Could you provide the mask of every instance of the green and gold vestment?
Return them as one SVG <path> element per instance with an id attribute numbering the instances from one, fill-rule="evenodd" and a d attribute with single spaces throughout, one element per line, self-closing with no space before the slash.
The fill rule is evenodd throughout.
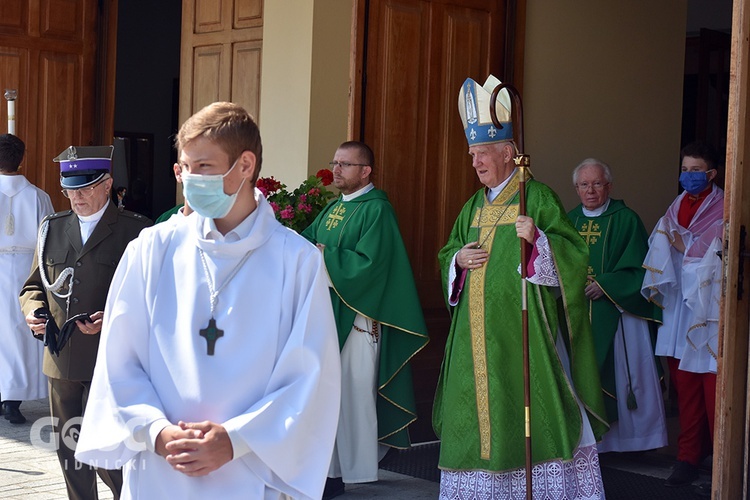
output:
<path id="1" fill-rule="evenodd" d="M 302 235 L 312 242 L 326 245 L 323 253 L 327 271 L 333 285 L 331 296 L 341 349 L 343 347 L 358 313 L 380 324 L 380 348 L 378 380 L 377 414 L 379 443 L 404 449 L 410 445 L 407 428 L 416 418 L 416 408 L 409 360 L 428 343 L 428 336 L 411 268 L 393 208 L 383 190 L 374 189 L 350 201 L 340 198 L 329 203 Z"/>
<path id="2" fill-rule="evenodd" d="M 641 291 L 645 270 L 642 265 L 648 249 L 648 234 L 639 216 L 621 200 L 611 199 L 607 210 L 598 217 L 586 217 L 580 204 L 568 213 L 569 218 L 588 246 L 590 254 L 588 274 L 597 282 L 606 295 L 598 300 L 588 301 L 589 316 L 593 326 L 594 342 L 608 419 L 611 423 L 618 419 L 614 359 L 614 337 L 621 317 L 620 308 L 633 316 L 648 320 L 654 336 L 657 322 L 661 322 L 661 311 L 642 296 Z M 627 350 L 627 335 L 624 343 Z"/>
<path id="3" fill-rule="evenodd" d="M 465 245 L 476 240 L 490 252 L 486 265 L 468 273 L 458 304 L 452 308 L 452 321 L 437 389 L 432 422 L 441 443 L 439 466 L 444 469 L 500 472 L 524 467 L 525 460 L 524 405 L 522 353 L 520 246 L 515 227 L 518 210 L 518 179 L 515 172 L 508 184 L 491 204 L 482 189 L 466 203 L 458 217 L 446 245 L 438 254 L 445 284 L 452 258 Z M 528 312 L 530 356 L 532 461 L 537 463 L 555 459 L 570 460 L 582 437 L 581 413 L 556 349 L 556 340 L 562 323 L 571 334 L 565 338 L 575 390 L 583 404 L 597 440 L 607 430 L 584 293 L 588 253 L 586 246 L 569 221 L 556 194 L 545 185 L 532 179 L 527 182 L 527 214 L 548 239 L 560 284 L 559 288 L 528 284 Z"/>

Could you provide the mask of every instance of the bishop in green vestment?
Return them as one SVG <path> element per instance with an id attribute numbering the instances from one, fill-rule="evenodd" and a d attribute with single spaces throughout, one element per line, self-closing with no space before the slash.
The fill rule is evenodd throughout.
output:
<path id="1" fill-rule="evenodd" d="M 372 337 L 379 346 L 379 358 L 377 362 L 377 440 L 382 444 L 398 448 L 408 448 L 410 444 L 407 428 L 417 418 L 409 360 L 428 343 L 428 336 L 411 268 L 393 208 L 383 190 L 375 189 L 368 179 L 374 159 L 367 145 L 350 141 L 340 146 L 332 163 L 334 178 L 333 184 L 341 190 L 342 196 L 328 204 L 302 235 L 322 249 L 326 267 L 331 283 L 331 295 L 342 354 L 349 336 L 362 333 L 354 321 L 360 316 L 374 323 Z M 344 482 L 365 482 L 361 477 L 346 478 L 346 464 L 342 463 Z M 377 480 L 377 461 L 374 461 L 371 473 Z M 361 460 L 360 453 L 353 453 L 352 460 Z"/>
<path id="2" fill-rule="evenodd" d="M 570 222 L 557 196 L 549 187 L 531 178 L 526 183 L 526 216 L 519 215 L 519 173 L 513 159 L 516 153 L 507 99 L 498 101 L 503 129 L 496 128 L 486 114 L 490 94 L 499 82 L 491 76 L 483 87 L 467 78 L 459 95 L 459 106 L 473 167 L 484 188 L 471 197 L 460 212 L 445 246 L 438 255 L 451 321 L 434 404 L 433 425 L 440 440 L 441 498 L 479 498 L 491 492 L 499 498 L 525 498 L 525 430 L 520 237 L 530 244 L 527 290 L 531 401 L 530 410 L 534 498 L 604 498 L 595 442 L 607 428 L 583 289 L 588 261 L 588 249 Z"/>
<path id="3" fill-rule="evenodd" d="M 479 242 L 489 253 L 485 266 L 468 271 L 458 304 L 451 308 L 452 321 L 435 402 L 434 425 L 441 442 L 440 468 L 502 471 L 524 466 L 523 388 L 521 311 L 520 246 L 515 226 L 518 209 L 518 177 L 514 174 L 503 191 L 490 203 L 483 188 L 467 202 L 458 217 L 448 241 L 439 254 L 443 282 L 447 283 L 451 262 L 455 254 L 470 242 Z M 531 428 L 534 462 L 557 458 L 570 459 L 581 437 L 582 422 L 574 391 L 564 373 L 555 349 L 560 325 L 573 332 L 565 341 L 570 353 L 573 382 L 598 436 L 606 429 L 590 327 L 583 293 L 588 257 L 585 245 L 568 220 L 556 194 L 543 184 L 532 179 L 527 182 L 527 214 L 547 237 L 560 281 L 560 308 L 557 299 L 558 288 L 528 284 L 528 305 L 532 399 Z"/>
<path id="4" fill-rule="evenodd" d="M 639 216 L 623 202 L 609 197 L 612 186 L 612 174 L 609 166 L 600 160 L 589 158 L 579 164 L 573 172 L 574 184 L 582 203 L 568 213 L 569 218 L 588 246 L 590 253 L 586 293 L 607 417 L 612 427 L 599 446 L 600 451 L 635 451 L 655 449 L 667 445 L 665 416 L 659 376 L 653 346 L 657 327 L 661 320 L 661 310 L 643 297 L 640 291 L 645 272 L 642 264 L 648 250 L 648 234 Z"/>

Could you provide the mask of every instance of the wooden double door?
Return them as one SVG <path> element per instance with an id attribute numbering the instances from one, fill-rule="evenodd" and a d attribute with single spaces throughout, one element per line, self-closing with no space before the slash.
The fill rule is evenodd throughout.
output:
<path id="1" fill-rule="evenodd" d="M 395 208 L 414 271 L 432 342 L 413 362 L 419 414 L 417 424 L 411 428 L 414 442 L 434 439 L 431 424 L 431 408 L 449 322 L 440 283 L 436 252 L 445 242 L 453 222 L 465 200 L 480 186 L 470 163 L 456 105 L 459 87 L 468 76 L 483 82 L 490 72 L 519 86 L 519 69 L 512 64 L 520 57 L 523 31 L 516 31 L 518 9 L 516 0 L 354 0 L 352 89 L 350 111 L 350 137 L 368 142 L 376 154 L 375 184 L 386 190 Z M 205 1 L 184 0 L 180 96 L 180 122 L 204 105 L 218 99 L 234 100 L 252 112 L 257 108 L 259 95 L 263 4 L 258 0 Z"/>
<path id="2" fill-rule="evenodd" d="M 482 82 L 490 72 L 521 87 L 519 67 L 513 64 L 522 56 L 521 48 L 523 17 L 515 11 L 524 1 L 470 0 L 354 0 L 354 30 L 351 135 L 372 145 L 377 159 L 374 182 L 386 191 L 394 205 L 410 257 L 432 341 L 414 362 L 419 419 L 412 432 L 413 441 L 432 440 L 431 407 L 449 321 L 442 294 L 436 257 L 462 205 L 479 186 L 470 163 L 456 106 L 458 89 L 467 76 Z M 115 54 L 117 0 L 1 0 L 0 5 L 0 87 L 17 89 L 17 133 L 27 144 L 24 175 L 50 194 L 57 210 L 69 207 L 59 190 L 59 166 L 50 160 L 67 146 L 110 142 L 113 134 Z M 183 0 L 182 63 L 180 90 L 180 122 L 207 103 L 221 99 L 236 101 L 257 113 L 260 88 L 263 4 L 262 0 L 203 1 Z M 7 118 L 5 103 L 0 99 L 0 132 Z"/>

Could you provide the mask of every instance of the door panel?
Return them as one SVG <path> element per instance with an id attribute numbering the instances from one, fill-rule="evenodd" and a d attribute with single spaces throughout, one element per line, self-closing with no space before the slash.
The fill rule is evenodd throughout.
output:
<path id="1" fill-rule="evenodd" d="M 263 22 L 263 0 L 236 0 L 233 13 L 233 28 L 246 28 L 262 26 Z"/>
<path id="2" fill-rule="evenodd" d="M 232 101 L 242 106 L 257 118 L 260 105 L 260 81 L 261 69 L 263 0 L 183 0 L 183 28 L 181 40 L 180 118 L 180 125 L 191 115 L 206 105 L 216 101 Z"/>
<path id="3" fill-rule="evenodd" d="M 80 71 L 78 56 L 70 54 L 58 54 L 46 52 L 39 55 L 38 68 L 40 91 L 38 113 L 46 119 L 38 121 L 37 134 L 37 148 L 48 167 L 44 171 L 42 182 L 50 196 L 59 194 L 59 164 L 50 161 L 68 146 L 59 146 L 75 135 L 75 131 L 80 124 L 81 116 L 81 104 L 77 84 L 77 75 Z M 66 208 L 65 203 L 61 201 L 62 208 Z"/>
<path id="4" fill-rule="evenodd" d="M 370 0 L 367 13 L 368 31 L 366 38 L 365 83 L 362 139 L 372 147 L 376 157 L 374 183 L 386 191 L 397 213 L 400 227 L 411 260 L 431 339 L 430 343 L 413 361 L 419 418 L 410 431 L 415 442 L 435 439 L 431 427 L 431 410 L 435 387 L 450 322 L 442 293 L 437 253 L 446 241 L 456 216 L 467 199 L 480 187 L 468 156 L 466 143 L 457 110 L 458 89 L 468 76 L 482 82 L 490 72 L 501 78 L 505 60 L 505 3 L 491 0 Z"/>
<path id="5" fill-rule="evenodd" d="M 233 50 L 232 66 L 234 70 L 232 73 L 231 96 L 232 101 L 246 103 L 246 110 L 254 117 L 259 117 L 259 111 L 261 72 L 262 41 L 249 41 L 249 42 L 234 43 Z"/>
<path id="6" fill-rule="evenodd" d="M 192 109 L 197 110 L 213 102 L 220 100 L 221 93 L 221 81 L 223 77 L 224 70 L 222 62 L 224 58 L 224 47 L 220 45 L 197 47 L 194 52 L 192 87 Z"/>
<path id="7" fill-rule="evenodd" d="M 57 39 L 65 39 L 73 41 L 80 41 L 84 33 L 82 27 L 84 19 L 82 13 L 83 3 L 75 0 L 43 0 L 42 4 L 41 13 L 40 33 L 42 37 Z"/>
<path id="8" fill-rule="evenodd" d="M 222 24 L 222 5 L 221 1 L 197 1 L 195 8 L 195 20 L 194 18 L 195 33 L 204 33 L 221 31 L 224 27 Z"/>
<path id="9" fill-rule="evenodd" d="M 0 3 L 0 33 L 13 34 L 20 34 L 24 33 L 24 27 L 27 23 L 29 6 L 26 0 L 5 0 Z"/>
<path id="10" fill-rule="evenodd" d="M 100 121 L 107 118 L 95 113 L 97 99 L 105 100 L 108 90 L 105 84 L 97 91 L 97 36 L 106 41 L 106 27 L 98 27 L 99 19 L 98 0 L 3 0 L 0 4 L 0 80 L 5 88 L 18 89 L 18 97 L 15 104 L 16 134 L 26 143 L 27 151 L 22 172 L 32 182 L 49 194 L 57 211 L 68 208 L 70 203 L 60 194 L 59 179 L 59 164 L 50 161 L 68 145 L 88 145 L 99 139 L 94 132 L 108 127 Z M 7 105 L 0 99 L 0 132 L 7 132 Z M 101 72 L 103 83 L 109 77 Z"/>

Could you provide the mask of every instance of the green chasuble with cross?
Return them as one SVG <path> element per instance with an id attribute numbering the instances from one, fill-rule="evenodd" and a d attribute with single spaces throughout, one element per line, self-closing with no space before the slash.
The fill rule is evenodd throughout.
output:
<path id="1" fill-rule="evenodd" d="M 589 301 L 588 310 L 594 333 L 594 341 L 608 420 L 612 423 L 618 419 L 614 357 L 614 338 L 621 316 L 620 309 L 634 316 L 648 320 L 654 335 L 657 322 L 661 322 L 661 310 L 642 296 L 641 291 L 645 270 L 642 265 L 648 249 L 648 234 L 639 216 L 621 200 L 610 199 L 609 205 L 604 213 L 597 217 L 586 217 L 581 204 L 568 213 L 569 218 L 588 246 L 590 254 L 588 273 L 601 287 L 605 295 L 597 300 Z M 627 350 L 627 334 L 624 345 Z"/>
<path id="2" fill-rule="evenodd" d="M 331 201 L 302 234 L 309 241 L 326 245 L 323 254 L 327 271 L 332 284 L 331 296 L 341 349 L 344 346 L 357 314 L 378 322 L 380 330 L 380 347 L 378 377 L 377 415 L 379 443 L 399 448 L 410 447 L 407 428 L 417 417 L 409 360 L 428 343 L 427 331 L 411 268 L 393 208 L 383 190 L 374 189 L 350 201 L 345 201 L 341 198 Z"/>
<path id="3" fill-rule="evenodd" d="M 481 470 L 499 472 L 523 468 L 525 463 L 524 385 L 522 331 L 522 290 L 520 272 L 520 241 L 516 234 L 515 222 L 518 215 L 518 175 L 514 172 L 508 184 L 491 204 L 482 189 L 465 204 L 456 221 L 446 246 L 439 252 L 443 283 L 447 283 L 452 258 L 465 244 L 477 241 L 490 253 L 487 263 L 479 269 L 468 271 L 458 303 L 451 311 L 452 319 L 433 408 L 433 425 L 441 443 L 439 468 L 453 470 Z M 571 460 L 582 436 L 581 412 L 556 348 L 557 335 L 563 322 L 571 334 L 563 338 L 569 355 L 572 380 L 597 440 L 607 429 L 584 293 L 588 253 L 586 246 L 568 219 L 557 195 L 545 185 L 532 179 L 526 183 L 527 214 L 547 237 L 560 283 L 559 288 L 527 284 L 531 399 L 530 421 L 533 464 L 555 459 Z"/>

